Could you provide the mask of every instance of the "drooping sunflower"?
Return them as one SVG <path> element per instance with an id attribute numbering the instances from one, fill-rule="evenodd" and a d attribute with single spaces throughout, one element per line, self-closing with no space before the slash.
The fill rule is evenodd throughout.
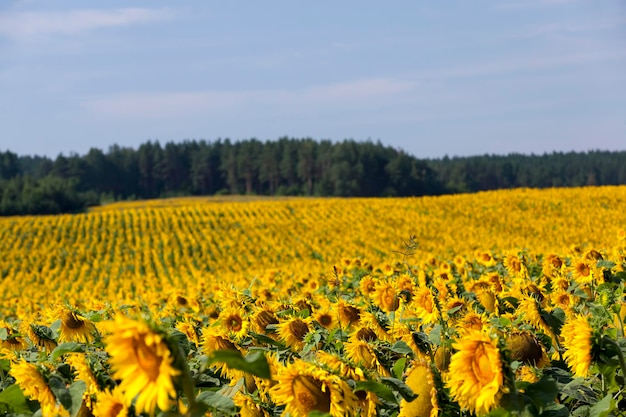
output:
<path id="1" fill-rule="evenodd" d="M 431 370 L 427 362 L 421 361 L 414 361 L 409 371 L 405 382 L 413 391 L 418 397 L 409 403 L 403 399 L 400 405 L 400 412 L 398 417 L 437 417 L 439 409 L 436 398 L 436 390 Z"/>
<path id="2" fill-rule="evenodd" d="M 352 340 L 345 343 L 345 353 L 348 358 L 356 364 L 358 364 L 367 369 L 374 369 L 379 363 L 373 348 L 365 341 L 360 340 Z"/>
<path id="3" fill-rule="evenodd" d="M 95 325 L 88 319 L 84 317 L 77 312 L 65 306 L 60 306 L 55 309 L 55 316 L 62 321 L 61 322 L 59 333 L 59 342 L 72 341 L 87 343 L 91 340 L 93 333 L 95 329 Z"/>
<path id="4" fill-rule="evenodd" d="M 312 364 L 301 360 L 297 360 L 279 370 L 278 374 L 275 378 L 278 383 L 270 390 L 270 394 L 275 403 L 286 406 L 285 411 L 295 417 L 306 417 L 309 413 L 316 411 L 327 413 L 334 417 L 351 415 L 356 411 L 357 399 L 349 385 L 338 376 L 332 374 Z"/>
<path id="5" fill-rule="evenodd" d="M 431 324 L 435 324 L 439 318 L 439 313 L 436 306 L 434 296 L 428 287 L 422 287 L 417 290 L 413 301 L 413 305 L 416 315 L 421 318 L 424 323 Z"/>
<path id="6" fill-rule="evenodd" d="M 39 402 L 43 416 L 47 416 L 68 415 L 67 410 L 63 409 L 56 404 L 56 399 L 43 376 L 39 371 L 37 366 L 22 359 L 12 365 L 10 371 L 10 375 L 15 378 L 16 382 L 26 396 Z"/>
<path id="7" fill-rule="evenodd" d="M 398 296 L 399 292 L 394 285 L 390 282 L 386 281 L 382 281 L 377 284 L 375 289 L 374 298 L 374 303 L 384 311 L 389 312 L 395 311 L 399 308 L 400 304 L 400 297 Z"/>
<path id="8" fill-rule="evenodd" d="M 89 401 L 88 397 L 92 394 L 94 394 L 99 391 L 98 383 L 84 353 L 68 353 L 65 358 L 65 362 L 71 366 L 76 372 L 76 380 L 82 380 L 86 385 L 85 397 Z"/>
<path id="9" fill-rule="evenodd" d="M 0 341 L 0 348 L 4 348 L 12 351 L 17 352 L 27 348 L 28 344 L 26 341 L 13 326 L 13 325 L 3 321 L 0 321 L 0 327 L 6 331 L 6 338 L 7 339 Z"/>
<path id="10" fill-rule="evenodd" d="M 458 351 L 452 355 L 446 383 L 450 390 L 451 395 L 461 407 L 477 414 L 487 413 L 497 405 L 500 397 L 504 379 L 500 352 L 496 340 L 483 332 L 473 330 L 468 332 L 452 346 Z"/>
<path id="11" fill-rule="evenodd" d="M 300 351 L 304 346 L 304 338 L 311 330 L 308 323 L 311 320 L 293 317 L 277 325 L 279 338 L 294 351 Z"/>
<path id="12" fill-rule="evenodd" d="M 539 368 L 543 368 L 549 364 L 549 360 L 545 351 L 538 339 L 531 333 L 527 331 L 516 331 L 507 336 L 506 343 L 509 353 L 511 359 Z"/>
<path id="13" fill-rule="evenodd" d="M 50 352 L 57 346 L 57 342 L 54 338 L 53 332 L 49 327 L 32 323 L 22 322 L 21 329 L 21 333 L 26 334 L 29 338 L 33 344 L 49 352 Z"/>
<path id="14" fill-rule="evenodd" d="M 128 417 L 128 407 L 123 393 L 119 386 L 117 386 L 111 391 L 105 391 L 97 393 L 97 399 L 93 409 L 93 413 L 94 417 Z"/>
<path id="15" fill-rule="evenodd" d="M 572 370 L 575 376 L 580 377 L 587 377 L 592 360 L 591 354 L 593 330 L 587 319 L 583 316 L 572 316 L 567 318 L 561 329 L 561 336 L 563 339 L 563 346 L 565 350 L 564 358 L 568 365 Z"/>
<path id="16" fill-rule="evenodd" d="M 256 332 L 264 334 L 269 334 L 274 332 L 268 329 L 267 326 L 279 324 L 279 321 L 274 313 L 271 309 L 267 308 L 260 308 L 252 317 L 252 322 L 254 326 Z"/>
<path id="17" fill-rule="evenodd" d="M 227 332 L 223 329 L 208 328 L 204 330 L 201 343 L 204 353 L 208 355 L 219 350 L 224 350 L 241 351 L 230 338 Z M 243 376 L 244 372 L 230 368 L 225 363 L 215 362 L 213 365 L 220 369 L 222 375 L 232 380 Z"/>
<path id="18" fill-rule="evenodd" d="M 339 322 L 340 322 L 342 326 L 347 327 L 358 324 L 361 317 L 361 311 L 358 307 L 354 306 L 347 302 L 341 299 L 337 302 L 336 306 L 338 313 Z"/>
<path id="19" fill-rule="evenodd" d="M 114 320 L 102 323 L 104 330 L 110 332 L 105 338 L 106 349 L 109 354 L 114 378 L 121 380 L 120 386 L 129 404 L 133 399 L 137 400 L 135 406 L 138 412 L 146 412 L 153 414 L 157 406 L 162 410 L 166 410 L 173 404 L 176 393 L 173 379 L 181 373 L 173 365 L 174 360 L 163 335 L 144 321 L 132 320 L 118 313 Z"/>

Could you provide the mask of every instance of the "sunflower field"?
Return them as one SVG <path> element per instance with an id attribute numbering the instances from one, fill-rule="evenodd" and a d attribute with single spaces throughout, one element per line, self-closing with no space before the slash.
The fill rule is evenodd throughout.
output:
<path id="1" fill-rule="evenodd" d="M 53 216 L 0 218 L 0 414 L 12 416 L 122 417 L 131 416 L 476 416 L 626 416 L 626 337 L 626 187 L 593 187 L 573 189 L 509 190 L 450 196 L 393 199 L 241 198 L 184 198 L 110 204 L 85 214 Z"/>

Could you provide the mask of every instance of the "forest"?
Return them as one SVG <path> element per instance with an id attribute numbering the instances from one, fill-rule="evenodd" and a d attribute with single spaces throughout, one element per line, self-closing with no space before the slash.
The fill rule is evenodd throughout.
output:
<path id="1" fill-rule="evenodd" d="M 41 156 L 20 156 L 8 150 L 0 153 L 0 215 L 81 213 L 91 206 L 113 201 L 177 196 L 238 194 L 278 196 L 314 196 L 371 197 L 436 195 L 522 187 L 539 188 L 626 184 L 626 151 L 553 152 L 540 155 L 509 154 L 422 159 L 379 142 L 346 140 L 338 142 L 283 137 L 275 141 L 245 140 L 190 141 L 161 143 L 157 141 L 147 141 L 136 149 L 114 145 L 106 151 L 92 147 L 86 154 L 59 155 L 54 159 Z"/>

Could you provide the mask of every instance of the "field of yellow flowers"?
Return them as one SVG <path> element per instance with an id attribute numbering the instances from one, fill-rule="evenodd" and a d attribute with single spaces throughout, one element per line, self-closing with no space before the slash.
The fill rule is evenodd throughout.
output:
<path id="1" fill-rule="evenodd" d="M 19 416 L 276 416 L 473 416 L 626 416 L 624 322 L 626 318 L 626 186 L 575 189 L 513 190 L 450 196 L 394 199 L 341 199 L 185 198 L 110 204 L 83 215 L 0 218 L 0 414 Z"/>

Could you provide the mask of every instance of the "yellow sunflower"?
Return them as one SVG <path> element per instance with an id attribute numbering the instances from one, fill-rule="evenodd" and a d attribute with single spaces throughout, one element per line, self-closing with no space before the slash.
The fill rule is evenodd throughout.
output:
<path id="1" fill-rule="evenodd" d="M 118 314 L 113 321 L 103 322 L 103 328 L 110 333 L 104 339 L 113 371 L 113 377 L 121 380 L 120 386 L 128 402 L 136 399 L 135 406 L 138 412 L 146 412 L 153 414 L 157 406 L 162 410 L 167 410 L 175 401 L 176 393 L 173 380 L 180 372 L 173 365 L 174 359 L 163 336 L 149 326 L 146 322 L 133 320 Z"/>
<path id="2" fill-rule="evenodd" d="M 204 353 L 210 356 L 214 351 L 223 350 L 241 351 L 233 342 L 229 337 L 228 333 L 223 329 L 208 328 L 203 333 L 202 342 L 202 346 Z M 245 374 L 243 371 L 230 369 L 225 363 L 219 362 L 212 364 L 220 370 L 222 375 L 232 380 L 238 379 Z"/>
<path id="3" fill-rule="evenodd" d="M 415 361 L 408 372 L 407 377 L 405 382 L 418 397 L 412 401 L 408 402 L 403 399 L 400 405 L 400 412 L 398 417 L 437 417 L 439 409 L 436 398 L 436 389 L 431 371 L 428 364 L 423 361 Z"/>
<path id="4" fill-rule="evenodd" d="M 297 360 L 281 369 L 275 379 L 278 383 L 270 390 L 270 394 L 275 403 L 286 406 L 285 411 L 294 417 L 306 417 L 310 412 L 317 411 L 329 414 L 334 417 L 351 415 L 356 411 L 357 399 L 348 384 L 339 377 L 329 373 L 313 364 Z"/>
<path id="5" fill-rule="evenodd" d="M 281 340 L 294 351 L 300 351 L 304 346 L 304 338 L 311 330 L 308 323 L 309 319 L 303 319 L 296 317 L 287 320 L 282 323 L 278 324 L 278 333 L 280 340 Z"/>
<path id="6" fill-rule="evenodd" d="M 122 391 L 118 385 L 111 391 L 105 391 L 97 393 L 97 399 L 93 411 L 94 417 L 128 417 L 128 408 Z"/>
<path id="7" fill-rule="evenodd" d="M 57 345 L 57 343 L 50 328 L 46 326 L 35 324 L 33 323 L 29 324 L 25 322 L 22 322 L 21 329 L 21 333 L 26 334 L 29 338 L 33 344 L 49 352 L 51 352 Z"/>
<path id="8" fill-rule="evenodd" d="M 463 337 L 452 345 L 458 351 L 452 355 L 446 382 L 452 396 L 462 408 L 467 409 L 476 414 L 485 414 L 498 405 L 504 378 L 503 377 L 501 357 L 497 344 L 497 340 L 482 332 L 473 330 L 466 333 Z"/>
<path id="9" fill-rule="evenodd" d="M 313 316 L 313 319 L 323 327 L 329 330 L 331 330 L 337 327 L 339 322 L 336 318 L 334 313 L 328 308 L 324 308 L 316 311 Z"/>
<path id="10" fill-rule="evenodd" d="M 55 316 L 62 321 L 61 322 L 59 333 L 59 342 L 72 341 L 87 343 L 91 340 L 92 334 L 95 330 L 95 325 L 88 319 L 76 312 L 65 306 L 59 306 L 55 311 Z"/>
<path id="11" fill-rule="evenodd" d="M 400 299 L 398 295 L 398 291 L 392 283 L 384 281 L 377 284 L 374 295 L 374 303 L 384 311 L 389 312 L 395 311 L 399 308 L 400 304 Z"/>
<path id="12" fill-rule="evenodd" d="M 339 300 L 336 306 L 338 313 L 339 322 L 340 322 L 342 326 L 347 327 L 358 324 L 361 317 L 361 313 L 360 309 L 348 303 L 343 300 Z"/>
<path id="13" fill-rule="evenodd" d="M 539 368 L 545 367 L 549 362 L 547 355 L 539 341 L 532 333 L 525 331 L 516 331 L 507 336 L 506 343 L 511 359 Z"/>
<path id="14" fill-rule="evenodd" d="M 361 292 L 361 294 L 368 296 L 370 296 L 375 292 L 376 288 L 376 282 L 372 276 L 368 275 L 367 275 L 360 280 L 359 284 L 359 288 Z"/>
<path id="15" fill-rule="evenodd" d="M 86 385 L 85 397 L 87 397 L 91 394 L 98 392 L 99 388 L 96 378 L 90 366 L 84 353 L 68 353 L 65 358 L 65 362 L 71 366 L 76 372 L 76 380 L 82 380 Z"/>
<path id="16" fill-rule="evenodd" d="M 345 353 L 348 359 L 368 369 L 374 369 L 379 363 L 379 362 L 373 349 L 367 342 L 360 340 L 351 340 L 345 344 Z"/>
<path id="17" fill-rule="evenodd" d="M 572 370 L 575 376 L 580 377 L 587 377 L 592 360 L 591 354 L 593 330 L 586 318 L 583 316 L 573 316 L 566 319 L 565 323 L 561 329 L 561 336 L 563 339 L 563 346 L 565 350 L 564 358 L 568 365 Z"/>
<path id="18" fill-rule="evenodd" d="M 436 307 L 434 296 L 428 287 L 421 287 L 416 292 L 415 297 L 412 303 L 416 314 L 424 323 L 431 324 L 436 324 L 439 318 L 439 313 Z"/>
<path id="19" fill-rule="evenodd" d="M 68 415 L 67 410 L 61 408 L 57 406 L 55 397 L 43 376 L 39 371 L 36 365 L 26 362 L 23 358 L 18 362 L 11 365 L 10 374 L 15 379 L 17 384 L 26 396 L 39 402 L 43 416 L 47 416 Z"/>
<path id="20" fill-rule="evenodd" d="M 219 318 L 223 327 L 237 339 L 241 339 L 247 335 L 248 331 L 249 324 L 249 320 L 244 316 L 243 312 L 239 309 L 231 308 L 227 308 L 220 313 Z"/>

